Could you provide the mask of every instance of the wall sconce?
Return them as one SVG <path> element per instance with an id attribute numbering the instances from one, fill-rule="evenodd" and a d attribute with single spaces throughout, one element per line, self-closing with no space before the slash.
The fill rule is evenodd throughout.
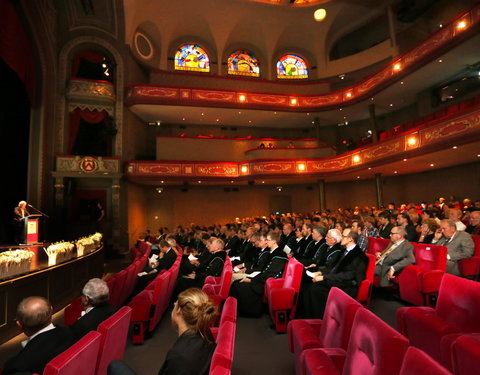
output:
<path id="1" fill-rule="evenodd" d="M 156 192 L 160 194 L 163 193 L 163 189 L 164 191 L 163 187 L 157 187 L 156 190 Z"/>
<path id="2" fill-rule="evenodd" d="M 248 171 L 248 167 L 246 165 L 242 165 L 244 166 L 241 166 L 241 173 L 246 174 Z"/>
<path id="3" fill-rule="evenodd" d="M 297 170 L 300 171 L 305 171 L 306 169 L 306 165 L 304 163 L 301 163 L 297 164 Z"/>
<path id="4" fill-rule="evenodd" d="M 352 92 L 347 92 L 345 95 L 346 98 L 351 98 L 352 96 Z"/>
<path id="5" fill-rule="evenodd" d="M 400 71 L 402 67 L 400 63 L 396 63 L 395 65 L 394 63 L 393 70 L 396 71 Z"/>
<path id="6" fill-rule="evenodd" d="M 413 136 L 412 136 L 407 139 L 407 143 L 409 147 L 413 147 L 416 146 L 417 142 L 417 138 Z"/>
<path id="7" fill-rule="evenodd" d="M 462 30 L 466 29 L 467 25 L 467 22 L 464 20 L 459 21 L 456 25 L 456 29 L 458 30 Z"/>
<path id="8" fill-rule="evenodd" d="M 354 155 L 352 159 L 353 163 L 356 164 L 360 163 L 361 159 L 359 155 Z"/>
<path id="9" fill-rule="evenodd" d="M 283 186 L 276 186 L 275 190 L 276 189 L 279 193 L 280 192 L 283 190 Z"/>
<path id="10" fill-rule="evenodd" d="M 239 94 L 238 96 L 238 100 L 241 102 L 245 102 L 246 100 L 246 95 L 242 94 Z"/>
<path id="11" fill-rule="evenodd" d="M 295 98 L 290 98 L 290 105 L 294 106 L 298 104 L 298 100 Z"/>

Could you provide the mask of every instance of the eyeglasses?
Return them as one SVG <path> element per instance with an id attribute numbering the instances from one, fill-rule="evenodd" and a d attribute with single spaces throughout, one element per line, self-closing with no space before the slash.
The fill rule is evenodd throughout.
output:
<path id="1" fill-rule="evenodd" d="M 401 233 L 398 232 L 391 232 L 390 235 L 399 234 Z"/>

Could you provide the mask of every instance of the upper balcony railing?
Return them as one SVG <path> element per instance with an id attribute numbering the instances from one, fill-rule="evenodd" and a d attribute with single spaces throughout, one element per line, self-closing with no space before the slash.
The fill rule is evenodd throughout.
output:
<path id="1" fill-rule="evenodd" d="M 110 103 L 115 102 L 115 87 L 111 82 L 80 79 L 76 79 L 72 79 L 68 82 L 66 96 L 71 101 L 77 101 L 82 102 L 96 100 L 106 101 Z"/>
<path id="2" fill-rule="evenodd" d="M 244 90 L 228 90 L 190 87 L 184 86 L 151 85 L 143 84 L 133 85 L 128 88 L 126 100 L 127 105 L 143 104 L 186 105 L 234 108 L 252 108 L 302 112 L 318 111 L 341 107 L 359 102 L 368 98 L 394 83 L 429 62 L 439 54 L 452 49 L 464 40 L 478 34 L 480 22 L 480 4 L 477 4 L 437 30 L 422 42 L 405 53 L 397 57 L 376 73 L 351 86 L 333 92 L 314 94 L 296 94 L 294 84 L 289 94 L 281 93 L 268 93 Z"/>

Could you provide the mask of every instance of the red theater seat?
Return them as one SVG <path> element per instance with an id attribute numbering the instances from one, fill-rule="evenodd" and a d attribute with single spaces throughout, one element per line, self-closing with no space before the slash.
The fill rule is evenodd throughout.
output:
<path id="1" fill-rule="evenodd" d="M 370 253 L 366 253 L 367 257 L 369 258 L 369 262 L 366 271 L 365 279 L 361 282 L 358 291 L 356 300 L 361 303 L 363 306 L 368 307 L 370 303 L 372 291 L 372 288 L 374 280 L 374 274 L 376 262 L 376 257 Z"/>
<path id="2" fill-rule="evenodd" d="M 330 290 L 323 319 L 303 319 L 290 321 L 288 325 L 288 338 L 290 351 L 294 354 L 296 374 L 301 374 L 301 355 L 304 350 L 312 348 L 337 348 L 346 350 L 348 343 L 355 315 L 362 306 L 356 301 L 341 290 L 335 287 Z"/>
<path id="3" fill-rule="evenodd" d="M 435 308 L 425 307 L 402 307 L 397 310 L 397 327 L 399 331 L 409 338 L 411 345 L 423 350 L 435 360 L 451 369 L 450 353 L 450 346 L 460 333 L 480 332 L 480 283 L 448 274 L 444 274 L 441 284 L 437 303 Z"/>
<path id="4" fill-rule="evenodd" d="M 480 280 L 480 235 L 471 235 L 475 245 L 474 253 L 473 257 L 459 260 L 458 265 L 461 276 L 476 280 Z"/>
<path id="5" fill-rule="evenodd" d="M 217 367 L 221 367 L 227 370 L 231 371 L 232 364 L 233 360 L 234 350 L 235 335 L 236 329 L 236 323 L 230 322 L 226 322 L 218 329 L 218 335 L 216 341 L 217 345 L 213 354 L 210 368 L 210 372 Z"/>
<path id="6" fill-rule="evenodd" d="M 205 280 L 202 290 L 207 293 L 220 309 L 222 308 L 223 301 L 225 301 L 228 296 L 230 289 L 233 271 L 232 270 L 232 265 L 229 257 L 227 257 L 220 277 L 216 277 L 208 276 Z"/>
<path id="7" fill-rule="evenodd" d="M 453 370 L 455 375 L 470 375 L 480 373 L 480 334 L 471 334 L 469 335 L 462 335 L 452 344 L 452 360 Z"/>
<path id="8" fill-rule="evenodd" d="M 81 312 L 84 310 L 82 305 L 81 302 L 82 297 L 79 297 L 74 300 L 73 300 L 71 304 L 66 307 L 64 311 L 64 323 L 66 326 L 70 326 L 74 324 L 78 319 L 81 315 Z"/>
<path id="9" fill-rule="evenodd" d="M 91 331 L 68 349 L 51 360 L 46 366 L 43 372 L 43 375 L 70 375 L 74 374 L 91 375 L 95 375 L 95 370 L 100 347 L 101 335 L 97 332 Z"/>
<path id="10" fill-rule="evenodd" d="M 370 237 L 368 237 L 368 246 L 367 253 L 374 255 L 374 257 L 377 252 L 381 252 L 386 249 L 388 245 L 390 242 L 390 240 L 382 238 Z"/>
<path id="11" fill-rule="evenodd" d="M 278 279 L 271 278 L 266 281 L 265 288 L 265 294 L 268 301 L 270 316 L 274 323 L 276 332 L 286 332 L 288 321 L 294 318 L 303 274 L 304 266 L 294 258 L 291 258 L 288 262 L 286 270 L 283 277 Z"/>
<path id="12" fill-rule="evenodd" d="M 107 319 L 98 326 L 98 331 L 101 335 L 99 354 L 97 365 L 96 375 L 106 375 L 108 366 L 112 360 L 123 360 L 132 311 L 130 307 L 124 306 L 113 315 Z M 79 374 L 83 374 L 83 372 L 79 372 Z"/>
<path id="13" fill-rule="evenodd" d="M 332 375 L 336 374 L 349 375 L 367 374 L 372 375 L 383 375 L 398 374 L 400 370 L 404 356 L 408 346 L 408 340 L 371 312 L 362 308 L 357 311 L 354 321 L 347 350 L 311 349 L 305 350 L 302 354 L 302 367 L 307 375 Z"/>
<path id="14" fill-rule="evenodd" d="M 218 334 L 218 330 L 222 327 L 225 322 L 229 322 L 236 323 L 237 319 L 237 302 L 236 298 L 232 297 L 228 297 L 225 302 L 222 310 L 218 327 L 211 327 L 211 332 L 215 339 L 217 338 Z"/>
<path id="15" fill-rule="evenodd" d="M 110 291 L 110 303 L 113 307 L 117 309 L 123 304 L 124 300 L 123 301 L 124 293 L 124 289 L 128 273 L 126 268 L 115 275 L 115 280 L 113 288 Z"/>
<path id="16" fill-rule="evenodd" d="M 399 274 L 398 279 L 400 298 L 405 301 L 417 305 L 433 305 L 432 299 L 437 297 L 442 277 L 446 270 L 447 254 L 447 248 L 444 246 L 440 246 L 428 244 L 421 244 L 413 243 L 414 247 L 415 265 L 409 265 Z"/>
<path id="17" fill-rule="evenodd" d="M 404 358 L 401 370 L 399 375 L 426 375 L 427 372 L 430 375 L 451 375 L 451 372 L 446 369 L 433 359 L 424 352 L 412 346 L 408 348 L 408 349 Z"/>

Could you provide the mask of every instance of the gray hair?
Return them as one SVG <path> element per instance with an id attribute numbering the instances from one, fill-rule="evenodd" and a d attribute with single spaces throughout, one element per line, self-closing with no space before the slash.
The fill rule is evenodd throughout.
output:
<path id="1" fill-rule="evenodd" d="M 95 307 L 107 303 L 109 299 L 109 290 L 108 286 L 106 282 L 98 278 L 93 278 L 88 281 L 85 285 L 82 291 L 82 294 L 89 299 L 90 304 Z"/>
<path id="2" fill-rule="evenodd" d="M 335 239 L 338 243 L 341 242 L 342 238 L 342 235 L 338 229 L 330 229 L 328 232 L 328 234 Z"/>

